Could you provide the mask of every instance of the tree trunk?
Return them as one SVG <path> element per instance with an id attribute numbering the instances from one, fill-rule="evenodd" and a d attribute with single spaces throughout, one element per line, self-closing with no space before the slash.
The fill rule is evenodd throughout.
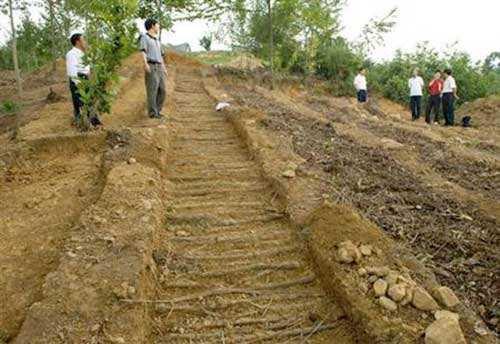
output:
<path id="1" fill-rule="evenodd" d="M 161 46 L 162 31 L 163 29 L 162 24 L 163 24 L 161 20 L 162 16 L 161 9 L 161 1 L 163 0 L 156 0 L 156 8 L 158 16 L 158 22 L 160 23 L 160 27 L 159 38 L 158 36 Z"/>
<path id="2" fill-rule="evenodd" d="M 52 68 L 52 76 L 53 78 L 57 67 L 57 53 L 56 42 L 57 36 L 55 30 L 55 1 L 53 0 L 48 0 L 49 17 L 49 21 L 51 36 L 51 46 Z"/>
<path id="3" fill-rule="evenodd" d="M 15 28 L 13 6 L 13 0 L 9 0 L 9 14 L 11 27 L 12 41 L 12 55 L 16 79 L 17 89 L 19 96 L 22 96 L 23 91 L 22 86 L 21 73 L 19 67 L 17 47 L 17 37 Z"/>
<path id="4" fill-rule="evenodd" d="M 270 64 L 271 76 L 272 86 L 274 89 L 274 47 L 273 28 L 272 7 L 271 0 L 267 0 L 268 13 L 269 35 L 269 46 Z"/>

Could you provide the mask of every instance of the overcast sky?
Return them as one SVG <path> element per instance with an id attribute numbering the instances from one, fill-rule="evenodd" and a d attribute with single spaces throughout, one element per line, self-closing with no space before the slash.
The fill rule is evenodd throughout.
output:
<path id="1" fill-rule="evenodd" d="M 485 58 L 491 51 L 500 51 L 500 0 L 475 0 L 471 1 L 459 0 L 349 0 L 343 15 L 343 33 L 347 38 L 354 39 L 358 36 L 362 27 L 370 18 L 384 16 L 392 7 L 398 7 L 397 24 L 392 33 L 387 35 L 385 45 L 374 51 L 373 58 L 382 59 L 390 58 L 398 48 L 407 51 L 414 49 L 418 42 L 429 41 L 431 45 L 440 50 L 446 49 L 447 45 L 457 42 L 459 47 L 469 52 L 475 60 Z M 199 40 L 205 33 L 216 30 L 217 26 L 202 21 L 177 23 L 171 32 L 164 36 L 169 43 L 177 44 L 188 42 L 194 50 L 200 50 Z M 7 17 L 0 17 L 0 39 L 4 41 L 8 27 Z M 228 45 L 217 42 L 213 44 L 213 49 L 226 49 Z"/>

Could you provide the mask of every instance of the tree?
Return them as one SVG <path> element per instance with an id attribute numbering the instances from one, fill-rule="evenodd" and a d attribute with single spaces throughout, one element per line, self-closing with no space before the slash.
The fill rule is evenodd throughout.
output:
<path id="1" fill-rule="evenodd" d="M 6 0 L 0 4 L 2 12 L 3 13 L 9 16 L 11 41 L 10 39 L 11 44 L 12 58 L 15 74 L 17 89 L 19 95 L 21 96 L 23 92 L 21 74 L 19 63 L 17 47 L 17 38 L 16 25 L 14 15 L 14 11 L 22 8 L 24 4 L 18 0 Z"/>
<path id="2" fill-rule="evenodd" d="M 211 34 L 205 34 L 200 40 L 199 42 L 202 47 L 207 51 L 211 51 L 212 39 L 213 38 Z"/>
<path id="3" fill-rule="evenodd" d="M 88 0 L 74 3 L 73 5 L 77 13 L 85 13 L 87 25 L 87 39 L 89 47 L 85 55 L 86 62 L 91 66 L 91 76 L 89 80 L 83 80 L 78 86 L 84 103 L 82 121 L 87 121 L 89 117 L 95 114 L 102 114 L 109 113 L 112 101 L 116 93 L 115 87 L 118 80 L 118 69 L 123 59 L 135 50 L 137 38 L 137 29 L 135 23 L 135 17 L 137 13 L 137 2 L 133 0 L 109 0 L 105 2 L 98 0 Z M 87 122 L 82 123 L 84 129 L 88 126 Z"/>

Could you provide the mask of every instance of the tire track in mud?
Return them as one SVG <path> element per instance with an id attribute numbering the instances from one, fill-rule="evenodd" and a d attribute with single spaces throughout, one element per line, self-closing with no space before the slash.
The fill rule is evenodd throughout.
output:
<path id="1" fill-rule="evenodd" d="M 151 343 L 292 343 L 299 342 L 322 343 L 354 343 L 353 330 L 339 306 L 330 300 L 321 287 L 303 246 L 278 204 L 274 203 L 273 192 L 261 175 L 257 163 L 251 160 L 247 151 L 232 125 L 216 112 L 198 77 L 193 70 L 185 70 L 179 74 L 176 84 L 177 111 L 172 121 L 178 124 L 178 131 L 173 143 L 174 156 L 167 173 L 170 184 L 171 203 L 168 208 L 165 230 L 153 255 L 160 274 L 157 292 L 152 323 Z"/>

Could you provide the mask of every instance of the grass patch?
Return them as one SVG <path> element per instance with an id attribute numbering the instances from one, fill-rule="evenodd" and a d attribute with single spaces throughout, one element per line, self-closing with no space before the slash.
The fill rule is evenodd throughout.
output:
<path id="1" fill-rule="evenodd" d="M 197 52 L 187 54 L 191 57 L 202 63 L 209 65 L 213 65 L 224 64 L 229 62 L 239 55 L 241 54 L 236 52 L 230 51 L 211 51 L 207 52 Z"/>

